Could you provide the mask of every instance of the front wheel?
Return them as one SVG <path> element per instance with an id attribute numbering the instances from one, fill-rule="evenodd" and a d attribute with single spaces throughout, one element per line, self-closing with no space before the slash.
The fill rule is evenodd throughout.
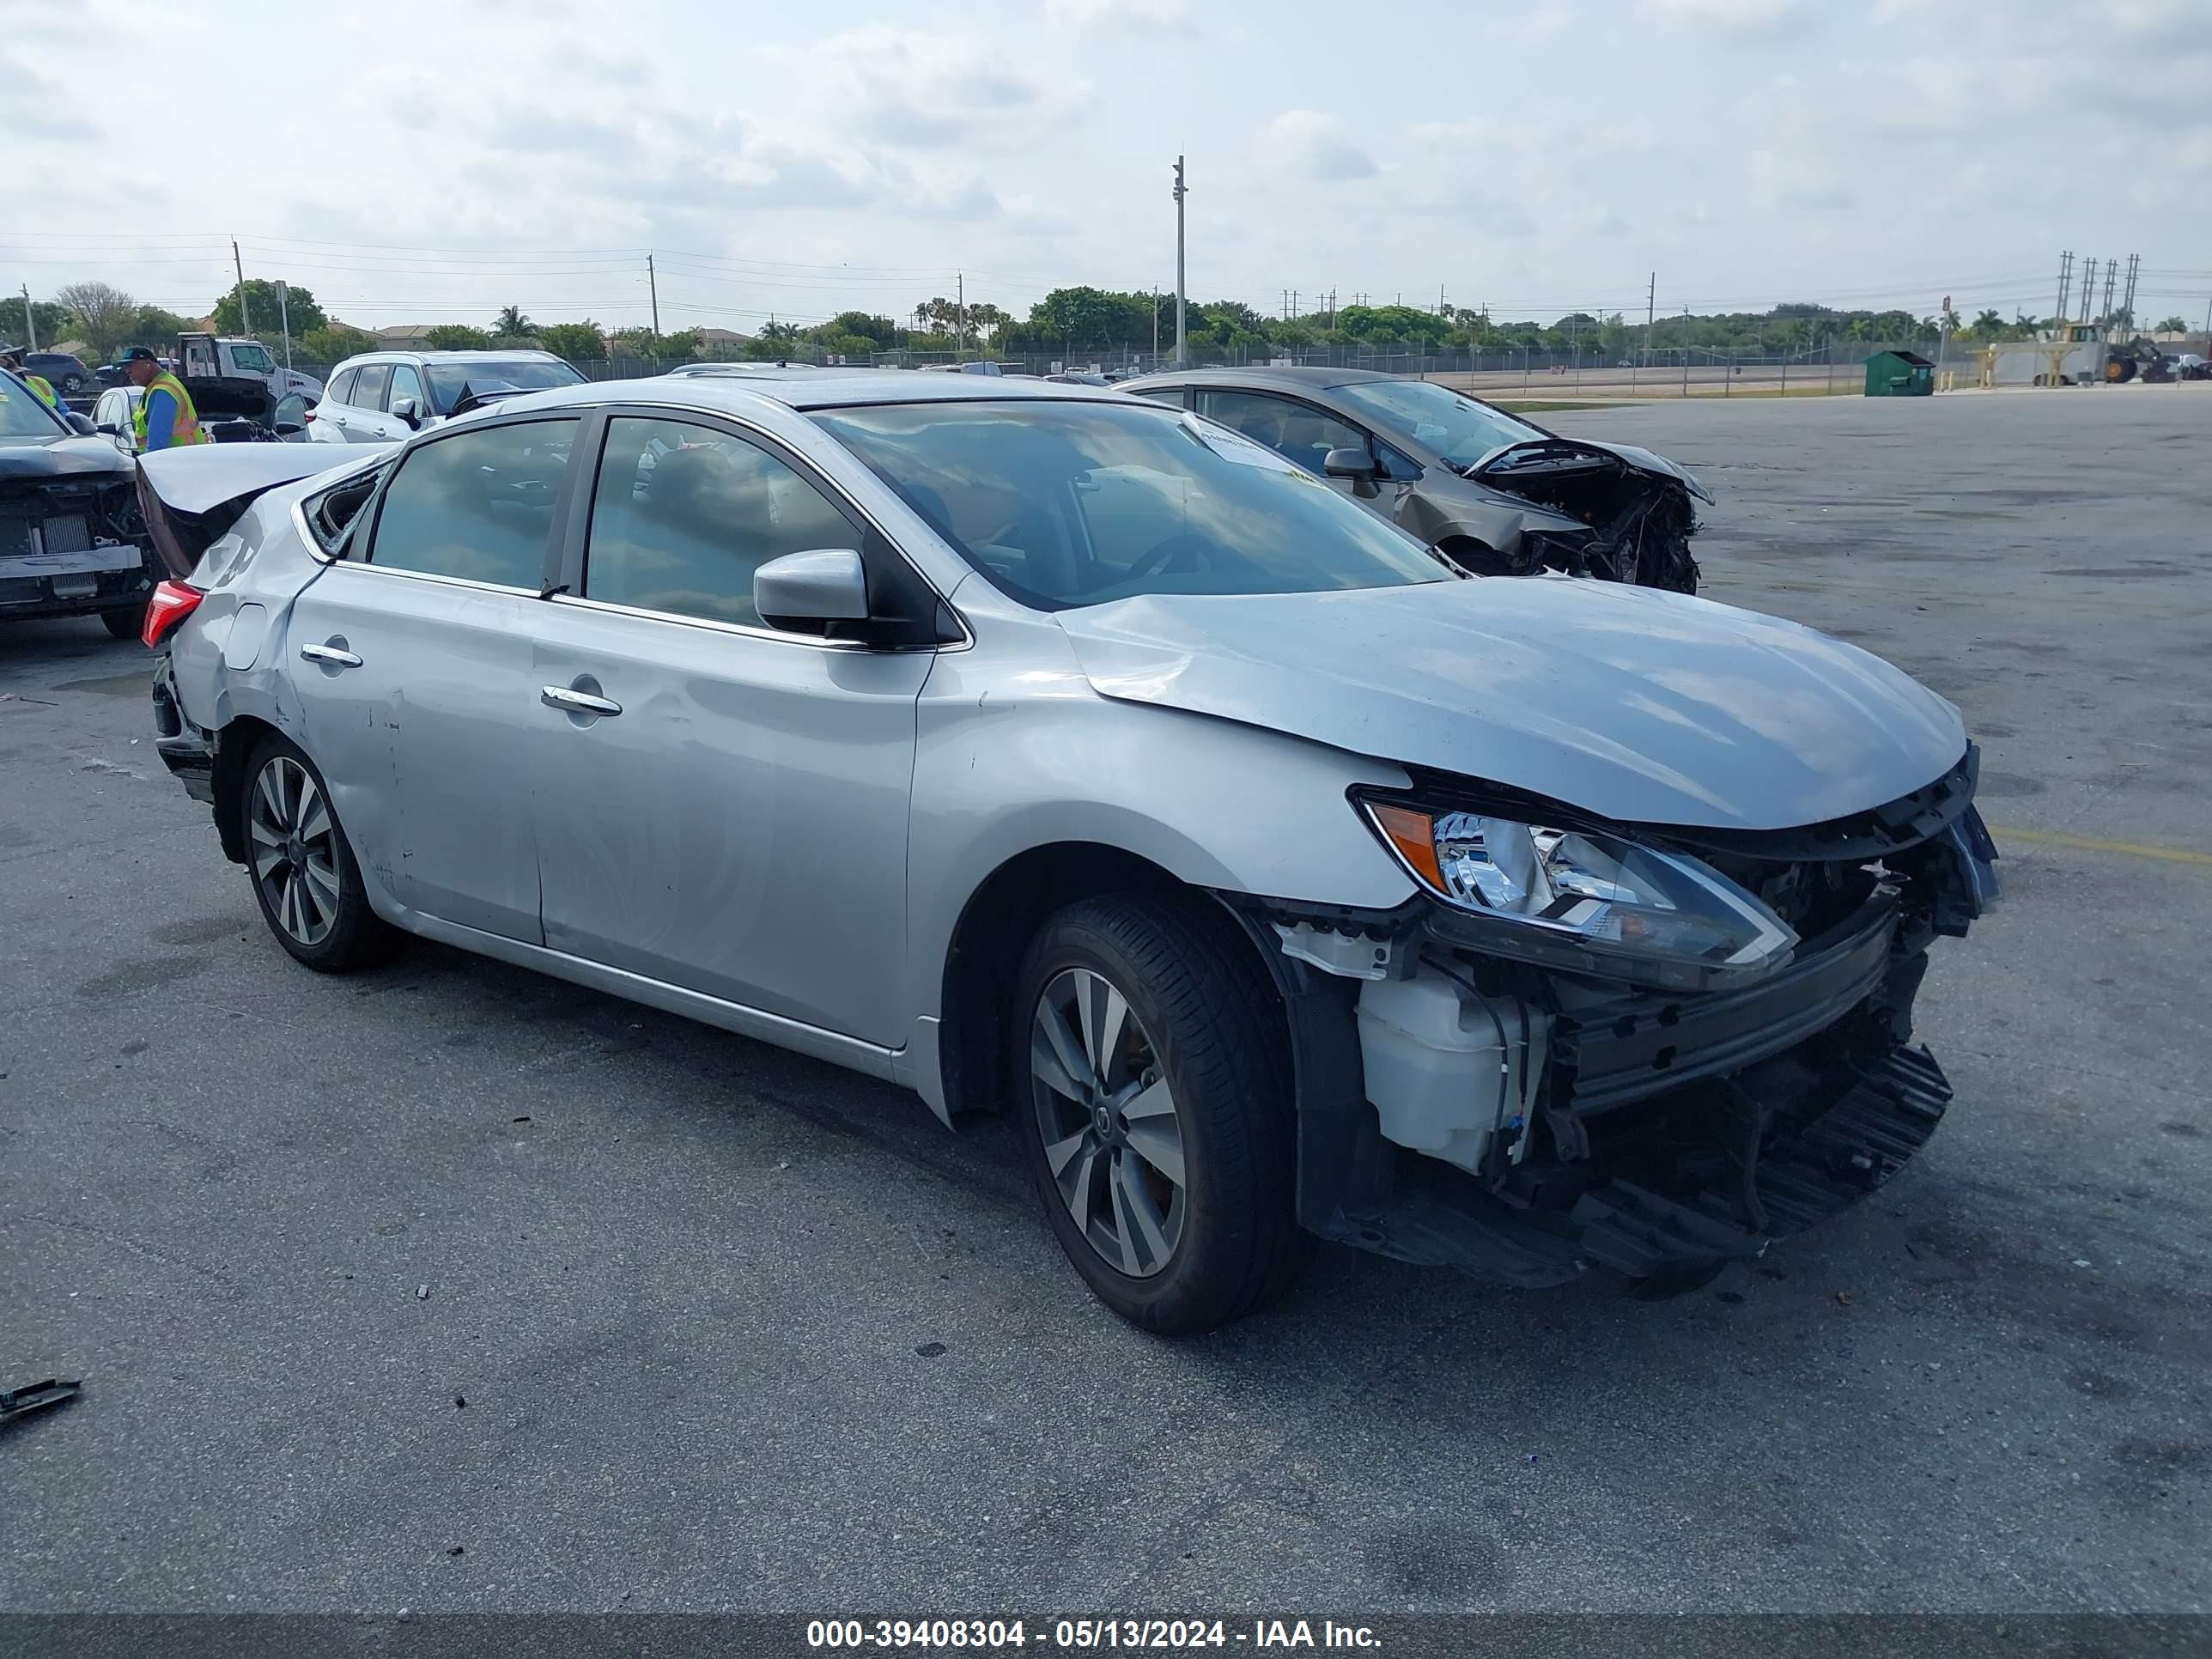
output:
<path id="1" fill-rule="evenodd" d="M 388 956 L 398 936 L 368 904 L 362 877 L 321 778 L 302 751 L 285 739 L 272 736 L 263 740 L 244 770 L 240 810 L 256 895 L 265 921 L 279 943 L 299 962 L 320 972 L 344 973 L 371 965 Z"/>
<path id="2" fill-rule="evenodd" d="M 1230 919 L 1172 898 L 1130 896 L 1082 902 L 1054 915 L 1034 940 L 1017 978 L 1012 1068 L 1019 1130 L 1050 1224 L 1071 1261 L 1100 1299 L 1131 1322 L 1168 1335 L 1199 1334 L 1240 1316 L 1287 1285 L 1308 1254 L 1294 1217 L 1292 1109 L 1285 1036 L 1272 992 Z"/>

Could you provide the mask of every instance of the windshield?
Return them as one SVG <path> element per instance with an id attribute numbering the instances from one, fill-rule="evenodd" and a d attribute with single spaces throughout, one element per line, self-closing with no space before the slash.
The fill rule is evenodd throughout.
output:
<path id="1" fill-rule="evenodd" d="M 0 370 L 0 439 L 27 439 L 52 440 L 66 434 L 68 429 L 25 385 L 4 370 Z"/>
<path id="2" fill-rule="evenodd" d="M 1223 428 L 1143 404 L 1028 401 L 921 403 L 819 411 L 813 416 L 995 585 L 1027 605 L 1052 611 L 1146 594 L 1262 594 L 1385 586 L 1450 580 L 1452 572 L 1418 543 L 1279 456 Z"/>
<path id="3" fill-rule="evenodd" d="M 543 390 L 581 383 L 585 377 L 564 362 L 524 359 L 478 361 L 464 363 L 425 364 L 434 410 L 440 415 L 450 414 L 467 387 L 472 385 L 481 391 L 504 385 L 522 391 Z"/>
<path id="4" fill-rule="evenodd" d="M 1452 466 L 1463 471 L 1497 448 L 1547 436 L 1541 430 L 1504 412 L 1428 381 L 1388 380 L 1357 383 L 1335 388 L 1336 396 L 1368 416 L 1383 431 L 1431 448 Z"/>

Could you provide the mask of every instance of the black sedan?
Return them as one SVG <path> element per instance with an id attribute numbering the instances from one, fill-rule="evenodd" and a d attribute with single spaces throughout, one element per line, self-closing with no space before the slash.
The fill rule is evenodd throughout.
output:
<path id="1" fill-rule="evenodd" d="M 1123 391 L 1185 407 L 1237 430 L 1317 474 L 1477 574 L 1532 574 L 1544 568 L 1693 593 L 1699 573 L 1688 545 L 1698 527 L 1692 500 L 1712 501 L 1701 482 L 1671 461 L 1643 448 L 1559 437 L 1519 416 L 1437 383 L 1349 368 L 1253 368 L 1172 371 L 1125 382 Z"/>

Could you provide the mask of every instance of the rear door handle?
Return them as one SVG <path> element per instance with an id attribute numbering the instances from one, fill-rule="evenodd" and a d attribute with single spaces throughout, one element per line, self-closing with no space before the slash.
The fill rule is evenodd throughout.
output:
<path id="1" fill-rule="evenodd" d="M 618 716 L 623 711 L 620 703 L 603 696 L 567 687 L 550 685 L 541 688 L 540 697 L 544 704 L 571 713 L 603 716 Z"/>
<path id="2" fill-rule="evenodd" d="M 303 659 L 342 667 L 354 667 L 362 665 L 362 658 L 337 644 L 310 644 L 302 645 L 299 653 Z"/>

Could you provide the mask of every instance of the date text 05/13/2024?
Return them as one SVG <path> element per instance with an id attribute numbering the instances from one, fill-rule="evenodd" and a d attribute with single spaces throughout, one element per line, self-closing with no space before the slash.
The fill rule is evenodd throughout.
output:
<path id="1" fill-rule="evenodd" d="M 1074 1650 L 1169 1650 L 1211 1648 L 1380 1650 L 1380 1640 L 1368 1626 L 1296 1619 L 1256 1619 L 1247 1627 L 1235 1627 L 1220 1619 L 1062 1619 L 1040 1622 L 1033 1636 L 1027 1620 L 935 1619 L 915 1620 L 816 1620 L 806 1625 L 806 1643 L 811 1649 L 905 1649 L 981 1650 L 1022 1650 L 1030 1645 Z"/>

